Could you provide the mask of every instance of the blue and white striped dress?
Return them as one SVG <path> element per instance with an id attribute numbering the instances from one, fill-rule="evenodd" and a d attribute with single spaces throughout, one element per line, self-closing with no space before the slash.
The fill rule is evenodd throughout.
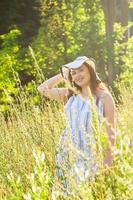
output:
<path id="1" fill-rule="evenodd" d="M 91 107 L 90 101 L 82 98 L 82 97 L 78 95 L 73 95 L 75 96 L 71 96 L 65 106 L 67 125 L 66 129 L 63 132 L 60 138 L 59 144 L 57 149 L 56 160 L 56 168 L 57 176 L 62 179 L 60 180 L 65 180 L 64 183 L 66 186 L 66 188 L 69 183 L 69 181 L 67 181 L 67 177 L 73 177 L 78 181 L 88 179 L 86 180 L 91 179 L 94 177 L 97 170 L 97 166 L 94 161 L 94 157 L 91 151 L 91 145 L 94 145 L 95 143 L 94 135 L 93 135 L 90 123 L 91 121 L 91 110 L 90 105 Z M 97 106 L 97 110 L 100 115 L 103 115 L 103 107 L 101 99 L 99 98 L 98 104 Z M 96 104 L 96 99 L 94 96 L 94 101 Z"/>

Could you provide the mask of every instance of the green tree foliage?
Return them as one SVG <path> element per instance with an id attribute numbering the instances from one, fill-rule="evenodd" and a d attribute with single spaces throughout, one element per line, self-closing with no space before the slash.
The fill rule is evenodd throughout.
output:
<path id="1" fill-rule="evenodd" d="M 5 109 L 5 104 L 11 103 L 13 100 L 11 94 L 16 94 L 18 90 L 17 88 L 15 89 L 14 73 L 13 72 L 18 70 L 20 68 L 20 64 L 18 60 L 19 45 L 16 43 L 15 39 L 20 35 L 20 31 L 16 30 L 12 31 L 8 34 L 1 35 L 0 38 L 0 39 L 2 43 L 0 51 L 0 90 L 0 98 L 1 108 Z M 8 94 L 5 92 L 8 91 Z"/>
<path id="2" fill-rule="evenodd" d="M 41 27 L 39 31 L 38 37 L 36 37 L 34 42 L 33 42 L 32 46 L 35 52 L 38 63 L 43 70 L 46 76 L 47 77 L 51 75 L 57 71 L 61 65 L 80 55 L 84 55 L 95 58 L 100 69 L 104 66 L 103 62 L 104 58 L 103 48 L 105 35 L 104 28 L 103 14 L 99 0 L 89 1 L 81 1 L 83 0 L 77 1 L 49 1 L 43 0 L 41 8 Z"/>
<path id="3" fill-rule="evenodd" d="M 9 105 L 16 101 L 18 95 L 21 95 L 22 91 L 26 89 L 28 93 L 29 94 L 33 93 L 33 91 L 34 85 L 30 83 L 29 82 L 35 79 L 37 72 L 36 68 L 33 68 L 33 62 L 28 59 L 29 55 L 28 55 L 25 50 L 25 55 L 22 56 L 22 47 L 19 45 L 17 40 L 21 35 L 20 31 L 17 29 L 13 29 L 15 30 L 11 30 L 8 34 L 4 34 L 0 36 L 1 45 L 0 54 L 0 109 L 3 111 L 7 110 Z"/>
<path id="4" fill-rule="evenodd" d="M 128 86 L 133 85 L 133 37 L 129 38 L 129 39 L 127 43 L 127 51 L 125 55 L 123 55 L 123 61 L 125 64 L 123 67 L 123 73 L 120 74 L 120 76 L 119 80 L 124 83 L 124 84 Z"/>

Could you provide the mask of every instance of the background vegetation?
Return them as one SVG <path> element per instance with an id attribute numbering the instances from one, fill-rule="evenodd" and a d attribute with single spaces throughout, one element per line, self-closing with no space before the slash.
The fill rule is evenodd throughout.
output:
<path id="1" fill-rule="evenodd" d="M 133 17 L 133 2 L 125 0 L 118 1 L 112 0 L 107 1 L 101 0 L 56 1 L 50 0 L 35 0 L 19 1 L 19 5 L 16 0 L 11 1 L 5 0 L 1 0 L 0 5 L 1 16 L 0 21 L 0 121 L 1 119 L 0 129 L 0 199 L 36 199 L 46 199 L 50 198 L 53 179 L 54 165 L 54 156 L 59 134 L 63 129 L 65 125 L 62 105 L 53 102 L 49 102 L 48 99 L 40 97 L 36 89 L 38 85 L 44 80 L 59 72 L 61 65 L 68 62 L 77 56 L 84 55 L 95 58 L 97 70 L 101 79 L 111 87 L 116 100 L 118 117 L 117 133 L 119 133 L 117 138 L 115 166 L 112 170 L 107 179 L 106 175 L 102 188 L 101 193 L 99 193 L 99 181 L 95 188 L 95 192 L 91 190 L 95 186 L 92 184 L 86 194 L 82 189 L 83 199 L 87 198 L 94 199 L 112 199 L 131 200 L 133 195 L 131 194 L 132 180 L 131 172 L 132 158 L 131 154 L 132 146 L 132 134 L 133 130 L 132 121 L 132 102 L 133 94 L 132 90 L 133 80 L 133 33 L 132 29 Z"/>

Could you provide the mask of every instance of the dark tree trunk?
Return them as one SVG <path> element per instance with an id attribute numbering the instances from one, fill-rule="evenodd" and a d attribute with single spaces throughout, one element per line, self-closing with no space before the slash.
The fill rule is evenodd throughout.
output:
<path id="1" fill-rule="evenodd" d="M 117 22 L 121 24 L 123 26 L 127 26 L 128 24 L 128 0 L 118 0 L 116 1 L 115 2 L 115 22 Z M 125 40 L 129 39 L 128 38 L 128 29 L 125 33 Z"/>
<path id="2" fill-rule="evenodd" d="M 112 37 L 111 37 L 113 33 L 113 28 L 115 17 L 115 0 L 101 0 L 103 8 L 105 19 L 106 36 L 107 42 L 108 46 L 107 44 L 108 58 L 107 62 L 108 70 L 108 83 L 111 85 L 113 81 L 114 76 L 113 61 L 112 57 L 114 56 L 112 56 L 113 50 L 113 44 Z"/>
<path id="3" fill-rule="evenodd" d="M 112 41 L 113 27 L 114 23 L 117 22 L 121 24 L 123 26 L 127 26 L 128 24 L 128 0 L 101 0 L 102 5 L 104 13 L 105 19 L 105 24 L 106 34 L 107 44 L 108 58 L 107 62 L 108 70 L 108 83 L 111 85 L 116 76 L 116 73 L 118 73 L 118 69 L 115 69 L 113 59 L 113 39 Z M 128 37 L 128 30 L 127 32 L 126 30 L 124 40 L 122 41 L 127 41 Z"/>

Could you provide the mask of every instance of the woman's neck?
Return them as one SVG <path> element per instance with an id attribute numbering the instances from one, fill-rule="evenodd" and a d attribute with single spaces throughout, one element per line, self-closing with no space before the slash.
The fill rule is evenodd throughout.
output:
<path id="1" fill-rule="evenodd" d="M 82 87 L 81 94 L 81 96 L 85 98 L 89 98 L 91 95 L 91 90 L 89 86 L 85 87 Z"/>

